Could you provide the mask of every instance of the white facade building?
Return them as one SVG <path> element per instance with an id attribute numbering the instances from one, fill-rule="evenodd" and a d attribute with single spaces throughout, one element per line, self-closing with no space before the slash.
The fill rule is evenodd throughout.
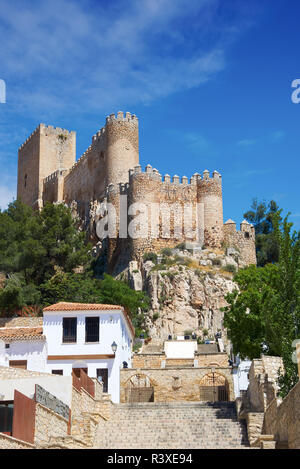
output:
<path id="1" fill-rule="evenodd" d="M 0 366 L 15 366 L 28 369 L 32 371 L 45 371 L 45 366 L 47 354 L 46 337 L 44 336 L 42 327 L 0 327 Z"/>
<path id="2" fill-rule="evenodd" d="M 233 377 L 235 397 L 240 397 L 241 393 L 241 391 L 246 391 L 248 387 L 249 383 L 249 372 L 251 365 L 252 362 L 249 360 L 242 360 L 241 361 L 239 357 L 236 357 L 235 363 L 233 366 Z"/>
<path id="3" fill-rule="evenodd" d="M 36 371 L 67 376 L 71 376 L 74 370 L 75 376 L 79 369 L 84 369 L 90 377 L 97 378 L 103 382 L 103 391 L 109 393 L 113 402 L 119 402 L 120 396 L 120 371 L 126 361 L 126 366 L 131 367 L 132 342 L 134 337 L 134 329 L 130 319 L 122 307 L 113 305 L 70 303 L 58 303 L 44 309 L 43 316 L 43 328 L 0 328 L 0 366 L 13 366 L 22 367 L 32 371 Z M 24 332 L 16 334 L 17 329 Z"/>

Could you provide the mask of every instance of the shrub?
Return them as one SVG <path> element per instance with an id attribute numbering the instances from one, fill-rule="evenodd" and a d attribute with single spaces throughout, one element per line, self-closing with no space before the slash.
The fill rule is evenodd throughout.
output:
<path id="1" fill-rule="evenodd" d="M 159 317 L 159 313 L 154 313 L 153 316 L 152 320 L 153 318 L 153 322 L 155 322 Z"/>
<path id="2" fill-rule="evenodd" d="M 146 261 L 152 261 L 154 263 L 158 262 L 157 261 L 157 254 L 152 252 L 146 252 L 143 256 L 143 260 Z"/>
<path id="3" fill-rule="evenodd" d="M 165 248 L 161 250 L 161 254 L 166 255 L 164 256 L 170 257 L 172 254 L 172 249 L 170 248 Z"/>
<path id="4" fill-rule="evenodd" d="M 227 272 L 236 273 L 236 267 L 232 264 L 227 264 L 224 268 L 225 271 Z"/>
<path id="5" fill-rule="evenodd" d="M 183 241 L 181 244 L 180 242 L 177 246 L 176 244 L 176 249 L 183 250 L 185 250 L 185 244 Z"/>

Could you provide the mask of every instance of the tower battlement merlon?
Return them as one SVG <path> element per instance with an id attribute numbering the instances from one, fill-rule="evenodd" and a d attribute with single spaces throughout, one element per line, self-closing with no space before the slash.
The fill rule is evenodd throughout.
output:
<path id="1" fill-rule="evenodd" d="M 117 115 L 116 115 L 113 113 L 106 117 L 106 124 L 108 124 L 118 122 L 128 122 L 135 125 L 138 125 L 138 119 L 136 115 L 129 112 L 126 112 L 124 117 L 124 112 L 122 111 L 118 111 Z"/>
<path id="2" fill-rule="evenodd" d="M 48 126 L 42 123 L 40 123 L 36 128 L 22 144 L 20 145 L 19 150 L 23 149 L 27 144 L 31 142 L 32 139 L 38 135 L 42 135 L 46 136 L 53 135 L 59 136 L 61 135 L 67 138 L 70 136 L 76 136 L 76 132 L 74 131 L 69 131 L 65 129 L 59 127 L 55 127 L 51 125 Z"/>
<path id="3" fill-rule="evenodd" d="M 45 127 L 45 124 L 41 123 L 35 129 L 20 146 L 19 149 L 20 150 L 26 146 L 32 139 L 34 137 L 41 133 L 41 129 Z"/>
<path id="4" fill-rule="evenodd" d="M 222 179 L 221 175 L 218 171 L 214 171 L 211 177 L 209 171 L 205 170 L 203 173 L 203 179 L 199 173 L 194 173 L 189 180 L 187 176 L 181 176 L 175 175 L 172 177 L 168 174 L 162 176 L 159 171 L 155 168 L 154 168 L 149 164 L 145 167 L 145 171 L 143 171 L 141 165 L 137 165 L 129 170 L 129 180 L 133 177 L 141 177 L 148 176 L 155 179 L 159 180 L 164 183 L 170 184 L 185 185 L 196 185 L 197 183 L 201 183 L 201 181 L 211 181 L 222 185 Z"/>

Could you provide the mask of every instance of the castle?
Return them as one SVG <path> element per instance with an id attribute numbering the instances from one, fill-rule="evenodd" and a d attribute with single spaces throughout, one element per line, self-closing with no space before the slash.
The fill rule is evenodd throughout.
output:
<path id="1" fill-rule="evenodd" d="M 105 126 L 93 136 L 91 144 L 77 162 L 76 159 L 76 133 L 40 124 L 19 149 L 18 160 L 18 199 L 36 209 L 40 209 L 46 202 L 57 203 L 63 202 L 72 208 L 81 219 L 91 237 L 96 241 L 96 224 L 108 213 L 105 209 L 109 204 L 114 207 L 117 215 L 116 236 L 108 238 L 104 243 L 107 249 L 109 270 L 113 271 L 123 258 L 123 263 L 130 259 L 140 259 L 144 252 L 158 251 L 165 247 L 173 247 L 182 242 L 191 242 L 213 248 L 224 246 L 237 248 L 245 264 L 256 263 L 254 227 L 245 221 L 240 226 L 240 231 L 236 230 L 235 222 L 229 220 L 223 225 L 222 177 L 218 172 L 214 171 L 211 178 L 209 171 L 205 170 L 202 175 L 195 173 L 191 178 L 165 175 L 163 178 L 158 170 L 147 165 L 144 173 L 139 164 L 139 143 L 138 120 L 136 116 L 129 113 L 118 112 L 107 117 Z M 127 227 L 136 215 L 140 216 L 140 204 L 144 206 L 152 226 L 147 227 L 146 235 L 127 237 Z M 190 232 L 177 230 L 175 223 L 187 216 L 190 224 Z M 126 211 L 126 231 L 125 236 L 120 214 L 121 210 Z M 164 213 L 169 220 L 169 227 L 167 234 L 163 221 Z"/>

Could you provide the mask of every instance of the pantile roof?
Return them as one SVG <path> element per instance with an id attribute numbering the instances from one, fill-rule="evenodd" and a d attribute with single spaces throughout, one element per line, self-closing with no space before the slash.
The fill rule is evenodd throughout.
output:
<path id="1" fill-rule="evenodd" d="M 43 311 L 75 311 L 96 310 L 123 310 L 123 307 L 117 305 L 99 304 L 74 303 L 68 302 L 61 302 L 54 304 L 43 309 Z"/>
<path id="2" fill-rule="evenodd" d="M 121 310 L 125 317 L 130 329 L 133 336 L 133 338 L 135 334 L 135 330 L 132 323 L 131 319 L 127 311 L 123 307 L 118 305 L 104 304 L 80 303 L 64 302 L 60 302 L 49 306 L 43 309 L 44 312 L 58 311 L 92 311 L 90 310 L 98 311 Z"/>
<path id="3" fill-rule="evenodd" d="M 26 341 L 35 340 L 45 340 L 45 336 L 43 334 L 43 327 L 19 327 L 9 328 L 3 327 L 5 328 L 0 328 L 0 339 L 8 342 L 16 340 Z"/>

